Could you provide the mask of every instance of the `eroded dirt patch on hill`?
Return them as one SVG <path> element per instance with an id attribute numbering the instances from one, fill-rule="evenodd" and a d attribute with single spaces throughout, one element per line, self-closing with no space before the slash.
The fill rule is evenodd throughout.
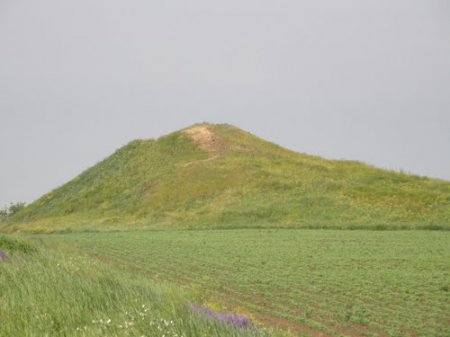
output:
<path id="1" fill-rule="evenodd" d="M 226 151 L 231 150 L 241 152 L 245 152 L 249 150 L 239 145 L 231 143 L 224 139 L 219 135 L 214 132 L 208 125 L 198 125 L 185 130 L 185 131 L 192 140 L 195 143 L 203 150 L 211 154 L 212 154 L 212 158 L 216 158 L 225 153 Z"/>

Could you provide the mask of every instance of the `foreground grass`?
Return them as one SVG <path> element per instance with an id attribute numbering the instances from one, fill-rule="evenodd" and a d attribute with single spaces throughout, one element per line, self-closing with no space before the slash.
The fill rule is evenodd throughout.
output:
<path id="1" fill-rule="evenodd" d="M 9 257 L 7 261 L 0 261 L 0 337 L 65 336 L 83 337 L 96 336 L 143 336 L 188 337 L 209 336 L 259 337 L 270 336 L 269 332 L 260 330 L 244 330 L 194 314 L 187 305 L 193 298 L 177 289 L 166 286 L 159 286 L 140 276 L 132 277 L 130 273 L 119 272 L 94 260 L 76 255 L 69 256 L 49 249 L 38 249 L 28 242 L 0 235 L 0 250 L 6 252 Z"/>
<path id="2" fill-rule="evenodd" d="M 140 273 L 156 280 L 167 280 L 207 291 L 210 297 L 249 309 L 262 321 L 270 325 L 278 325 L 304 335 L 339 336 L 412 336 L 445 337 L 450 336 L 450 323 L 448 314 L 450 310 L 450 232 L 410 231 L 394 231 L 388 232 L 358 231 L 282 230 L 217 230 L 213 231 L 169 231 L 90 233 L 43 236 L 44 241 L 59 244 L 77 251 L 86 252 L 113 266 Z"/>

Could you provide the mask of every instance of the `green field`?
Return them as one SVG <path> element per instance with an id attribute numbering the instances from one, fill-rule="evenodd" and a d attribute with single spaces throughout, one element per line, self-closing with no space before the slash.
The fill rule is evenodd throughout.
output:
<path id="1" fill-rule="evenodd" d="M 143 275 L 153 280 L 168 281 L 205 293 L 211 302 L 246 308 L 263 324 L 289 329 L 297 335 L 318 336 L 450 336 L 450 233 L 427 231 L 337 231 L 305 230 L 265 230 L 167 231 L 120 232 L 102 233 L 79 233 L 39 236 L 45 243 L 74 254 L 88 254 L 113 267 Z"/>

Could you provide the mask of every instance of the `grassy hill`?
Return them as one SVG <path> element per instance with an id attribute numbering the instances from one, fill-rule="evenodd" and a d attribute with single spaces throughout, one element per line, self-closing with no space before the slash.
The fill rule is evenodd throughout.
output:
<path id="1" fill-rule="evenodd" d="M 229 125 L 199 124 L 157 139 L 133 141 L 71 181 L 43 196 L 15 215 L 3 228 L 13 230 L 36 231 L 64 230 L 69 227 L 73 229 L 152 228 L 226 228 L 251 227 L 330 228 L 415 228 L 450 229 L 450 183 L 442 181 L 379 169 L 359 162 L 328 160 L 290 151 Z"/>

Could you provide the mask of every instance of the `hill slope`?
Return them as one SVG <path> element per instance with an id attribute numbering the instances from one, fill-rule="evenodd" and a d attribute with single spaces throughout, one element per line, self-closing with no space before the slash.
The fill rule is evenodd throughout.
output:
<path id="1" fill-rule="evenodd" d="M 272 226 L 277 227 L 322 228 L 450 228 L 450 183 L 378 169 L 358 162 L 327 160 L 286 150 L 230 125 L 199 124 L 157 139 L 133 141 L 66 184 L 45 195 L 14 216 L 9 223 L 8 228 L 36 231 L 67 228 L 118 228 L 142 226 L 155 228 L 170 227 L 211 228 Z"/>

